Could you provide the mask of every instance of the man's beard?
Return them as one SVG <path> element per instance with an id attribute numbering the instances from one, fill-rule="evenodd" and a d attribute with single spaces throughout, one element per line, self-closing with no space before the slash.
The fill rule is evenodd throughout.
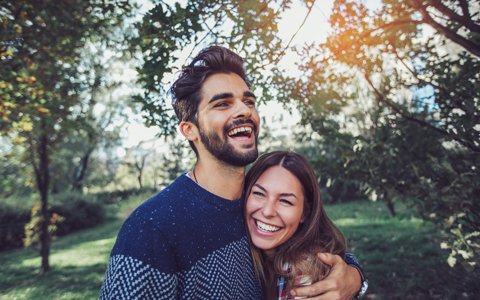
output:
<path id="1" fill-rule="evenodd" d="M 222 140 L 220 136 L 214 132 L 210 133 L 206 133 L 202 128 L 199 128 L 200 139 L 203 144 L 208 151 L 219 160 L 224 162 L 230 165 L 236 166 L 243 167 L 253 162 L 257 159 L 258 155 L 257 145 L 256 126 L 254 126 L 254 130 L 252 133 L 255 137 L 255 143 L 254 148 L 245 153 L 241 153 L 235 150 L 233 146 L 227 142 L 228 137 Z M 225 129 L 224 131 L 226 136 L 226 132 L 230 129 Z M 240 124 L 236 124 L 236 126 Z"/>

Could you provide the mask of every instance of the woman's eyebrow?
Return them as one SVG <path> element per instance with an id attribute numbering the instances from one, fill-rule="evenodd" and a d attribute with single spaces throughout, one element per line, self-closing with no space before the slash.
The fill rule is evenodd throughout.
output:
<path id="1" fill-rule="evenodd" d="M 292 197 L 297 198 L 297 196 L 293 193 L 281 193 L 280 196 L 285 197 Z"/>
<path id="2" fill-rule="evenodd" d="M 297 198 L 297 196 L 293 193 L 281 193 L 280 196 L 283 197 L 292 197 Z M 264 187 L 257 183 L 256 183 L 253 185 L 257 187 L 265 192 L 267 192 L 267 191 Z"/>
<path id="3" fill-rule="evenodd" d="M 264 187 L 257 183 L 256 183 L 253 185 L 259 188 L 265 192 L 267 192 L 267 191 Z"/>

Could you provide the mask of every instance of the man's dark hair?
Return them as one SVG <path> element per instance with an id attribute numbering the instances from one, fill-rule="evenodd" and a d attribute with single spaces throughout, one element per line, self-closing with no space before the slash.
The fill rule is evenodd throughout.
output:
<path id="1" fill-rule="evenodd" d="M 173 107 L 176 114 L 180 121 L 188 121 L 193 123 L 198 126 L 197 114 L 199 104 L 201 100 L 201 88 L 205 80 L 211 75 L 218 73 L 234 73 L 238 75 L 244 80 L 249 88 L 250 84 L 246 76 L 243 64 L 243 59 L 238 55 L 225 47 L 217 46 L 211 46 L 202 50 L 192 61 L 189 65 L 183 67 L 178 79 L 174 82 L 170 90 L 173 100 Z M 192 142 L 189 143 L 197 155 L 198 154 Z"/>

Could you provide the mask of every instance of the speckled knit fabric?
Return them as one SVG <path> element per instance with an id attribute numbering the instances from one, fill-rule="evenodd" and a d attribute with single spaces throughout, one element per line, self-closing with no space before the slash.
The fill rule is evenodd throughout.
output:
<path id="1" fill-rule="evenodd" d="M 113 249 L 99 299 L 261 299 L 261 291 L 255 276 L 250 254 L 249 246 L 243 222 L 241 201 L 227 201 L 203 189 L 184 174 L 168 187 L 136 209 L 123 225 Z"/>

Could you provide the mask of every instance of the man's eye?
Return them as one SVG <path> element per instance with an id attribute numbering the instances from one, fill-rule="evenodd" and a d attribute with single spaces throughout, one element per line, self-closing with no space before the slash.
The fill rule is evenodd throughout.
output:
<path id="1" fill-rule="evenodd" d="M 227 102 L 220 102 L 216 104 L 215 103 L 214 107 L 226 107 L 230 104 Z"/>
<path id="2" fill-rule="evenodd" d="M 256 101 L 254 100 L 248 100 L 250 99 L 244 101 L 244 103 L 248 106 L 255 107 L 256 105 Z"/>

